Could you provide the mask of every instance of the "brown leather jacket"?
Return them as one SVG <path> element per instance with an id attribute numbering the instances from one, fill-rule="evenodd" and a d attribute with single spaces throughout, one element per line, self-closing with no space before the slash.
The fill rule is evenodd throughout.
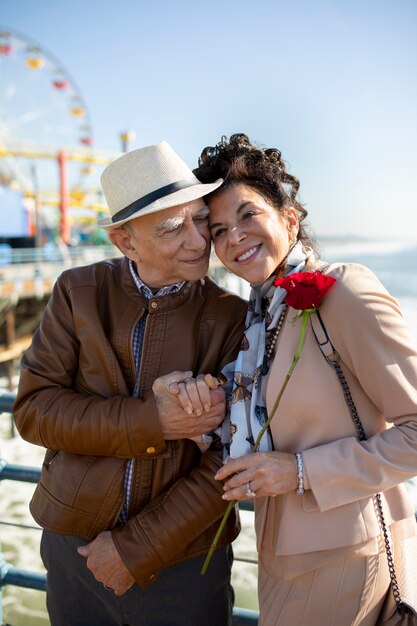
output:
<path id="1" fill-rule="evenodd" d="M 221 462 L 220 451 L 213 446 L 203 454 L 192 440 L 164 441 L 151 387 L 155 378 L 175 370 L 191 370 L 195 373 L 216 373 L 236 356 L 243 330 L 246 302 L 219 288 L 210 278 L 185 284 L 179 292 L 149 301 L 139 293 L 131 276 L 127 259 L 120 258 L 66 271 L 58 279 L 31 346 L 22 358 L 20 383 L 13 413 L 16 425 L 23 439 L 47 448 L 41 479 L 30 504 L 32 515 L 41 526 L 55 532 L 92 539 L 105 529 L 110 529 L 118 551 L 138 584 L 144 587 L 150 584 L 162 567 L 190 558 L 207 551 L 227 504 L 221 499 L 222 487 L 213 477 Z M 131 397 L 136 375 L 132 347 L 132 331 L 146 309 L 148 313 L 141 360 L 139 398 Z M 125 526 L 117 525 L 124 492 L 123 483 L 127 459 L 135 460 L 129 518 Z M 222 538 L 221 546 L 234 539 L 239 531 L 237 518 L 233 514 Z"/>

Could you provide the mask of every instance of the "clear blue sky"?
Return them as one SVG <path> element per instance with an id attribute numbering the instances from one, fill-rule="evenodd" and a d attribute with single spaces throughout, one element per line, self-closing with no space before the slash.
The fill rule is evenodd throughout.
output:
<path id="1" fill-rule="evenodd" d="M 301 180 L 301 198 L 309 211 L 310 222 L 317 234 L 350 234 L 417 238 L 417 0 L 333 0 L 211 0 L 205 3 L 182 0 L 120 0 L 116 2 L 82 0 L 0 0 L 0 24 L 37 41 L 56 57 L 74 77 L 89 108 L 97 147 L 118 151 L 120 131 L 131 127 L 137 134 L 131 149 L 166 139 L 193 167 L 203 146 L 216 144 L 221 135 L 242 131 L 261 144 L 280 148 L 292 172 Z"/>

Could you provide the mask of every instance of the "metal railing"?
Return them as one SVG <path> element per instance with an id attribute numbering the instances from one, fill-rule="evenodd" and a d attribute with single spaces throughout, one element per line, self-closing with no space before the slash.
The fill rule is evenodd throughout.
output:
<path id="1" fill-rule="evenodd" d="M 46 574 L 42 573 L 34 572 L 15 567 L 5 561 L 3 554 L 0 550 L 0 623 L 3 623 L 2 598 L 3 589 L 6 585 L 10 585 L 42 591 L 46 591 Z M 0 482 L 4 480 L 32 483 L 38 483 L 41 475 L 41 470 L 36 467 L 23 466 L 15 464 L 9 463 L 4 459 L 0 459 Z M 257 611 L 238 607 L 235 607 L 233 611 L 233 626 L 257 626 L 259 615 Z M 15 398 L 15 394 L 10 392 L 0 393 L 0 413 L 7 413 L 11 412 L 13 403 Z M 254 510 L 249 506 L 243 506 L 244 510 Z M 21 527 L 23 525 L 15 524 L 10 524 Z"/>
<path id="2" fill-rule="evenodd" d="M 8 413 L 10 416 L 10 437 L 13 437 L 15 434 L 14 423 L 12 417 L 12 409 L 13 405 L 16 395 L 15 393 L 2 390 L 0 390 L 0 415 L 3 413 Z"/>
<path id="3" fill-rule="evenodd" d="M 113 245 L 82 246 L 66 247 L 62 249 L 55 246 L 34 248 L 4 249 L 4 244 L 0 244 L 0 284 L 5 284 L 16 281 L 33 280 L 44 278 L 55 280 L 62 271 L 67 268 L 85 265 L 113 257 L 120 256 L 120 252 Z"/>
<path id="4" fill-rule="evenodd" d="M 120 252 L 112 245 L 95 245 L 57 246 L 52 243 L 48 243 L 41 247 L 29 248 L 11 248 L 4 244 L 0 244 L 0 267 L 2 271 L 7 267 L 13 267 L 20 264 L 57 263 L 67 264 L 74 266 L 112 257 L 119 256 Z"/>

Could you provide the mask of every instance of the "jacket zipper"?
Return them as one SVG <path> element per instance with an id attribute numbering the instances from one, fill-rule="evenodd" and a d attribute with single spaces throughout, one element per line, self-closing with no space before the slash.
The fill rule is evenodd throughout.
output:
<path id="1" fill-rule="evenodd" d="M 141 356 L 139 364 L 139 371 L 135 381 L 135 387 L 137 391 L 136 397 L 140 397 L 141 386 L 142 364 L 142 356 L 144 353 L 148 332 L 149 313 L 145 311 L 146 315 L 145 326 L 141 349 Z M 135 487 L 136 485 L 136 463 L 134 457 L 131 461 L 131 483 L 129 497 L 129 504 L 126 511 L 127 515 L 127 519 L 129 519 L 131 515 L 133 508 Z M 132 358 L 134 362 L 134 359 L 133 348 L 132 349 Z M 131 347 L 133 344 L 133 336 L 130 343 Z M 136 364 L 134 363 L 134 368 L 136 373 Z M 134 328 L 135 328 L 138 322 L 137 321 Z"/>
<path id="2" fill-rule="evenodd" d="M 57 456 L 59 451 L 57 450 L 56 449 L 54 453 L 52 456 L 48 461 L 47 463 L 44 463 L 44 465 L 47 469 L 48 468 L 52 465 L 55 460 Z"/>
<path id="3" fill-rule="evenodd" d="M 142 365 L 143 360 L 142 355 L 143 355 L 147 340 L 149 320 L 149 313 L 146 313 L 146 317 L 145 326 L 142 344 L 141 350 L 141 356 L 139 366 L 139 370 L 138 375 L 135 382 L 135 386 L 137 387 L 137 397 L 141 396 L 141 389 Z M 132 350 L 132 358 L 133 356 L 133 348 Z"/>

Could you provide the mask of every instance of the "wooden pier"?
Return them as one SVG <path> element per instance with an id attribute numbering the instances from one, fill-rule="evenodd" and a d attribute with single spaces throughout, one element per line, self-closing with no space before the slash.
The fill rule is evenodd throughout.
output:
<path id="1" fill-rule="evenodd" d="M 43 312 L 57 278 L 62 271 L 69 267 L 84 265 L 107 258 L 118 256 L 118 251 L 111 245 L 105 246 L 81 246 L 73 248 L 68 248 L 64 256 L 60 250 L 28 249 L 19 249 L 11 250 L 6 263 L 0 256 L 0 366 L 8 380 L 8 386 L 10 390 L 14 389 L 13 378 L 16 361 L 20 358 L 22 353 L 30 344 L 33 333 L 38 326 Z"/>

